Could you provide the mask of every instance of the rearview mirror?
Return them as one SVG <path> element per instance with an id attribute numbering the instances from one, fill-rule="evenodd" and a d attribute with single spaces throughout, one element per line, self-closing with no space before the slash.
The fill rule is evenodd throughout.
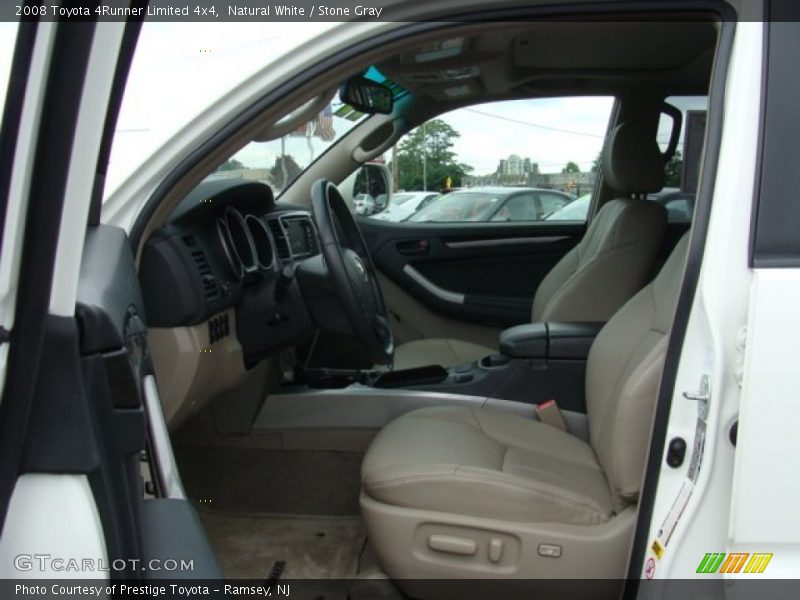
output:
<path id="1" fill-rule="evenodd" d="M 359 111 L 368 114 L 391 114 L 393 106 L 393 96 L 391 91 L 383 85 L 362 76 L 356 76 L 345 81 L 340 92 L 340 96 L 343 101 Z"/>

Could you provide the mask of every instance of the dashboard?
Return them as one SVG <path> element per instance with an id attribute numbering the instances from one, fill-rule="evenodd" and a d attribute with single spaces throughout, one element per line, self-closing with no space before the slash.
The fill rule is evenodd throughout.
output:
<path id="1" fill-rule="evenodd" d="M 242 348 L 246 363 L 253 364 L 268 354 L 298 343 L 314 330 L 293 273 L 298 263 L 319 254 L 319 241 L 314 222 L 309 212 L 300 208 L 276 205 L 270 187 L 260 182 L 237 180 L 215 180 L 202 183 L 178 205 L 166 223 L 148 239 L 143 249 L 139 271 L 149 327 L 162 328 L 192 327 L 207 321 L 211 342 L 235 333 Z M 231 310 L 235 311 L 235 332 L 224 314 Z"/>

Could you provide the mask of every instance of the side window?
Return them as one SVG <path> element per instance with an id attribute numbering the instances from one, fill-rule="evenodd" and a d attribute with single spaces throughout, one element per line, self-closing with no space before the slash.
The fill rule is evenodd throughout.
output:
<path id="1" fill-rule="evenodd" d="M 520 194 L 509 198 L 491 218 L 492 221 L 511 221 L 520 222 L 541 220 L 541 212 L 539 200 L 534 194 Z"/>
<path id="2" fill-rule="evenodd" d="M 666 162 L 664 188 L 660 191 L 649 195 L 648 199 L 661 203 L 667 211 L 668 221 L 674 223 L 690 223 L 692 218 L 699 166 L 705 127 L 705 115 L 707 108 L 707 96 L 673 96 L 666 99 L 666 103 L 681 111 L 682 119 L 681 129 L 678 133 L 678 142 L 675 154 Z M 673 118 L 665 113 L 662 113 L 658 128 L 657 141 L 662 152 L 667 151 L 671 135 L 675 124 Z"/>
<path id="3" fill-rule="evenodd" d="M 572 199 L 571 197 L 554 194 L 540 193 L 539 196 L 541 214 L 540 219 L 545 219 L 567 205 Z"/>
<path id="4" fill-rule="evenodd" d="M 556 216 L 577 198 L 591 193 L 598 175 L 600 154 L 614 103 L 614 97 L 588 97 L 544 98 L 498 102 L 470 106 L 446 113 L 419 126 L 404 136 L 387 157 L 387 163 L 394 176 L 394 189 L 409 192 L 440 191 L 444 194 L 430 204 L 417 210 L 408 220 L 423 222 L 535 222 L 549 219 L 586 221 L 586 210 L 572 210 L 568 216 Z"/>

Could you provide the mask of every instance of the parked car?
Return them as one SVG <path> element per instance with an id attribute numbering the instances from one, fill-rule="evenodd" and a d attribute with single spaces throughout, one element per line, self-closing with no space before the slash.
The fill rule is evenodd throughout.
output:
<path id="1" fill-rule="evenodd" d="M 354 199 L 355 208 L 356 214 L 368 216 L 376 212 L 376 203 L 372 196 L 368 194 L 358 194 Z"/>
<path id="2" fill-rule="evenodd" d="M 693 214 L 695 194 L 682 191 L 678 188 L 669 187 L 648 195 L 647 199 L 661 204 L 667 211 L 668 222 L 690 222 Z M 585 194 L 547 217 L 546 220 L 557 221 L 585 221 L 587 216 L 591 201 L 591 194 Z"/>
<path id="3" fill-rule="evenodd" d="M 546 217 L 545 220 L 552 221 L 584 221 L 586 220 L 591 200 L 591 193 L 585 194 L 569 203 Z"/>
<path id="4" fill-rule="evenodd" d="M 388 204 L 388 197 L 386 193 L 382 193 L 374 196 L 375 212 L 379 212 L 385 210 Z"/>
<path id="5" fill-rule="evenodd" d="M 658 202 L 667 209 L 668 222 L 691 222 L 694 209 L 695 194 L 690 192 L 686 192 L 674 187 L 664 188 L 658 192 L 648 195 L 648 199 L 654 201 Z"/>
<path id="6" fill-rule="evenodd" d="M 392 195 L 388 207 L 372 216 L 372 218 L 388 221 L 397 222 L 405 220 L 418 211 L 426 207 L 440 195 L 436 192 L 423 192 L 416 191 L 412 192 L 400 192 Z"/>
<path id="7" fill-rule="evenodd" d="M 407 220 L 411 222 L 496 222 L 509 221 L 520 222 L 544 220 L 547 216 L 573 201 L 573 196 L 557 191 L 536 188 L 508 187 L 482 187 L 455 191 L 440 198 L 432 204 L 410 216 Z"/>

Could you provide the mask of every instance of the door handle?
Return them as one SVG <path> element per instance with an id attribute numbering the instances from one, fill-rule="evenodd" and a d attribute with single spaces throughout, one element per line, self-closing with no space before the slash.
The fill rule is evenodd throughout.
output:
<path id="1" fill-rule="evenodd" d="M 698 409 L 700 417 L 704 420 L 707 418 L 711 396 L 711 391 L 710 376 L 707 374 L 703 374 L 701 378 L 699 389 L 695 392 L 690 392 L 684 391 L 682 395 L 685 399 L 698 402 Z"/>
<path id="2" fill-rule="evenodd" d="M 427 254 L 430 250 L 430 242 L 425 239 L 416 240 L 402 241 L 397 243 L 396 247 L 399 253 L 406 256 L 423 255 Z"/>

